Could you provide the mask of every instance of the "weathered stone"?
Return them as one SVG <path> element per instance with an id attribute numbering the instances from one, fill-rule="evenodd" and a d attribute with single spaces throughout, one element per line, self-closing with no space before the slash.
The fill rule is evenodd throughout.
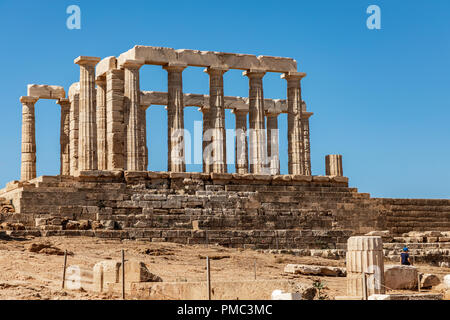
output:
<path id="1" fill-rule="evenodd" d="M 324 276 L 345 277 L 346 275 L 346 268 L 333 267 L 323 266 L 307 265 L 291 264 L 287 264 L 284 270 L 285 273 L 312 275 Z"/>
<path id="2" fill-rule="evenodd" d="M 418 286 L 418 272 L 417 268 L 413 266 L 393 265 L 386 265 L 384 270 L 385 282 L 385 286 L 389 289 L 393 290 L 406 289 L 416 289 Z"/>
<path id="3" fill-rule="evenodd" d="M 433 274 L 424 274 L 422 275 L 421 276 L 421 288 L 430 288 L 439 285 L 441 282 L 438 276 L 437 276 Z"/>

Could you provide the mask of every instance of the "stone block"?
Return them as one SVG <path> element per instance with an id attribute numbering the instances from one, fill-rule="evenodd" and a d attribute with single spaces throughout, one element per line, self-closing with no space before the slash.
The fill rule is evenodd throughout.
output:
<path id="1" fill-rule="evenodd" d="M 421 288 L 431 288 L 440 284 L 441 282 L 438 276 L 437 276 L 433 274 L 423 274 L 421 277 Z"/>
<path id="2" fill-rule="evenodd" d="M 385 280 L 385 286 L 389 289 L 395 290 L 408 289 L 416 289 L 418 286 L 418 272 L 417 268 L 413 266 L 393 265 L 386 265 L 384 270 Z"/>
<path id="3" fill-rule="evenodd" d="M 27 87 L 28 96 L 31 96 L 36 97 L 42 99 L 62 99 L 66 96 L 64 88 L 61 86 L 45 85 L 29 84 Z"/>

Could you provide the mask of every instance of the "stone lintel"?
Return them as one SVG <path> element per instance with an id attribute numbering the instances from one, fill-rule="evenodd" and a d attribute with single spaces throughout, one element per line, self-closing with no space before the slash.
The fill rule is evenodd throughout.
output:
<path id="1" fill-rule="evenodd" d="M 45 85 L 29 84 L 27 87 L 27 95 L 30 96 L 38 97 L 40 99 L 54 99 L 65 98 L 66 96 L 65 90 L 62 86 L 50 85 Z"/>
<path id="2" fill-rule="evenodd" d="M 96 66 L 101 60 L 101 58 L 100 57 L 84 56 L 78 56 L 74 61 L 75 64 L 81 65 Z"/>
<path id="3" fill-rule="evenodd" d="M 253 69 L 262 69 L 268 72 L 277 72 L 281 73 L 288 72 L 297 71 L 297 62 L 291 58 L 267 56 L 258 56 L 247 54 L 230 53 L 184 49 L 176 50 L 172 48 L 145 46 L 136 46 L 131 49 L 121 54 L 118 59 L 144 59 L 146 64 L 157 65 L 166 65 L 172 62 L 179 63 L 183 63 L 189 66 L 201 67 L 222 66 L 232 69 L 246 70 Z"/>

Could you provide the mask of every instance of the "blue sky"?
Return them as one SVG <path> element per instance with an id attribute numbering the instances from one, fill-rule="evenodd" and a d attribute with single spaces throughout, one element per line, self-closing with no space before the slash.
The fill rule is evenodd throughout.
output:
<path id="1" fill-rule="evenodd" d="M 0 0 L 0 7 L 0 76 L 0 186 L 20 177 L 21 106 L 18 98 L 26 93 L 26 85 L 30 83 L 62 85 L 68 90 L 71 83 L 78 81 L 80 68 L 72 62 L 79 55 L 106 57 L 122 53 L 137 44 L 145 45 L 292 57 L 296 59 L 300 70 L 309 74 L 303 81 L 303 98 L 314 115 L 311 119 L 311 145 L 313 174 L 324 174 L 324 158 L 326 154 L 342 153 L 344 160 L 344 174 L 349 177 L 351 185 L 378 197 L 431 198 L 449 198 L 450 192 L 450 100 L 448 95 L 450 86 L 450 0 L 334 1 L 330 0 L 302 1 L 83 1 L 20 1 Z M 59 173 L 59 108 L 54 101 L 40 100 L 36 106 L 37 165 L 38 175 L 54 175 Z M 161 107 L 153 107 L 147 112 L 150 170 L 165 170 L 167 158 L 166 145 L 166 111 Z M 160 67 L 146 66 L 141 69 L 141 90 L 167 91 L 166 74 Z M 208 76 L 199 68 L 188 68 L 184 73 L 184 92 L 208 94 Z M 248 82 L 239 71 L 229 71 L 225 77 L 225 95 L 248 96 Z M 286 98 L 286 83 L 276 74 L 268 74 L 264 79 L 264 93 L 266 98 Z M 381 8 L 381 30 L 370 30 L 366 27 L 367 7 L 373 3 Z M 73 3 L 81 7 L 81 30 L 68 30 L 66 8 Z M 281 172 L 287 172 L 286 116 L 280 116 Z M 194 121 L 201 121 L 201 113 L 194 108 L 186 108 L 185 127 L 192 131 Z M 226 128 L 234 128 L 234 116 L 226 113 Z M 190 165 L 187 170 L 200 171 L 200 165 Z"/>

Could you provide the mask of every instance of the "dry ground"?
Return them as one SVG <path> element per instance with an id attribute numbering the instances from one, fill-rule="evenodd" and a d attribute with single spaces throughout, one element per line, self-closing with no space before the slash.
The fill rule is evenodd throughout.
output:
<path id="1" fill-rule="evenodd" d="M 333 266 L 345 266 L 345 262 L 341 260 L 330 260 L 318 257 L 297 257 L 286 254 L 265 254 L 250 250 L 231 249 L 213 245 L 208 246 L 200 245 L 189 246 L 170 243 L 156 243 L 141 241 L 121 240 L 109 240 L 79 237 L 75 238 L 51 237 L 22 240 L 0 241 L 0 299 L 119 299 L 119 297 L 105 294 L 99 295 L 91 292 L 81 291 L 61 290 L 61 283 L 64 257 L 30 252 L 25 247 L 30 244 L 49 241 L 55 246 L 61 249 L 71 251 L 74 255 L 68 257 L 68 265 L 77 265 L 83 268 L 92 269 L 95 263 L 107 259 L 120 259 L 122 249 L 126 250 L 126 259 L 137 259 L 145 262 L 151 272 L 160 276 L 165 281 L 205 281 L 205 256 L 209 256 L 213 259 L 211 263 L 212 280 L 249 280 L 254 278 L 254 261 L 256 261 L 258 279 L 294 279 L 299 282 L 310 283 L 319 277 L 286 275 L 282 272 L 287 263 L 311 264 Z M 337 295 L 346 295 L 346 278 L 320 277 L 327 285 L 328 289 L 325 293 L 331 298 Z M 419 265 L 420 272 L 439 274 L 442 280 L 443 275 L 450 273 L 450 269 L 441 268 Z"/>

